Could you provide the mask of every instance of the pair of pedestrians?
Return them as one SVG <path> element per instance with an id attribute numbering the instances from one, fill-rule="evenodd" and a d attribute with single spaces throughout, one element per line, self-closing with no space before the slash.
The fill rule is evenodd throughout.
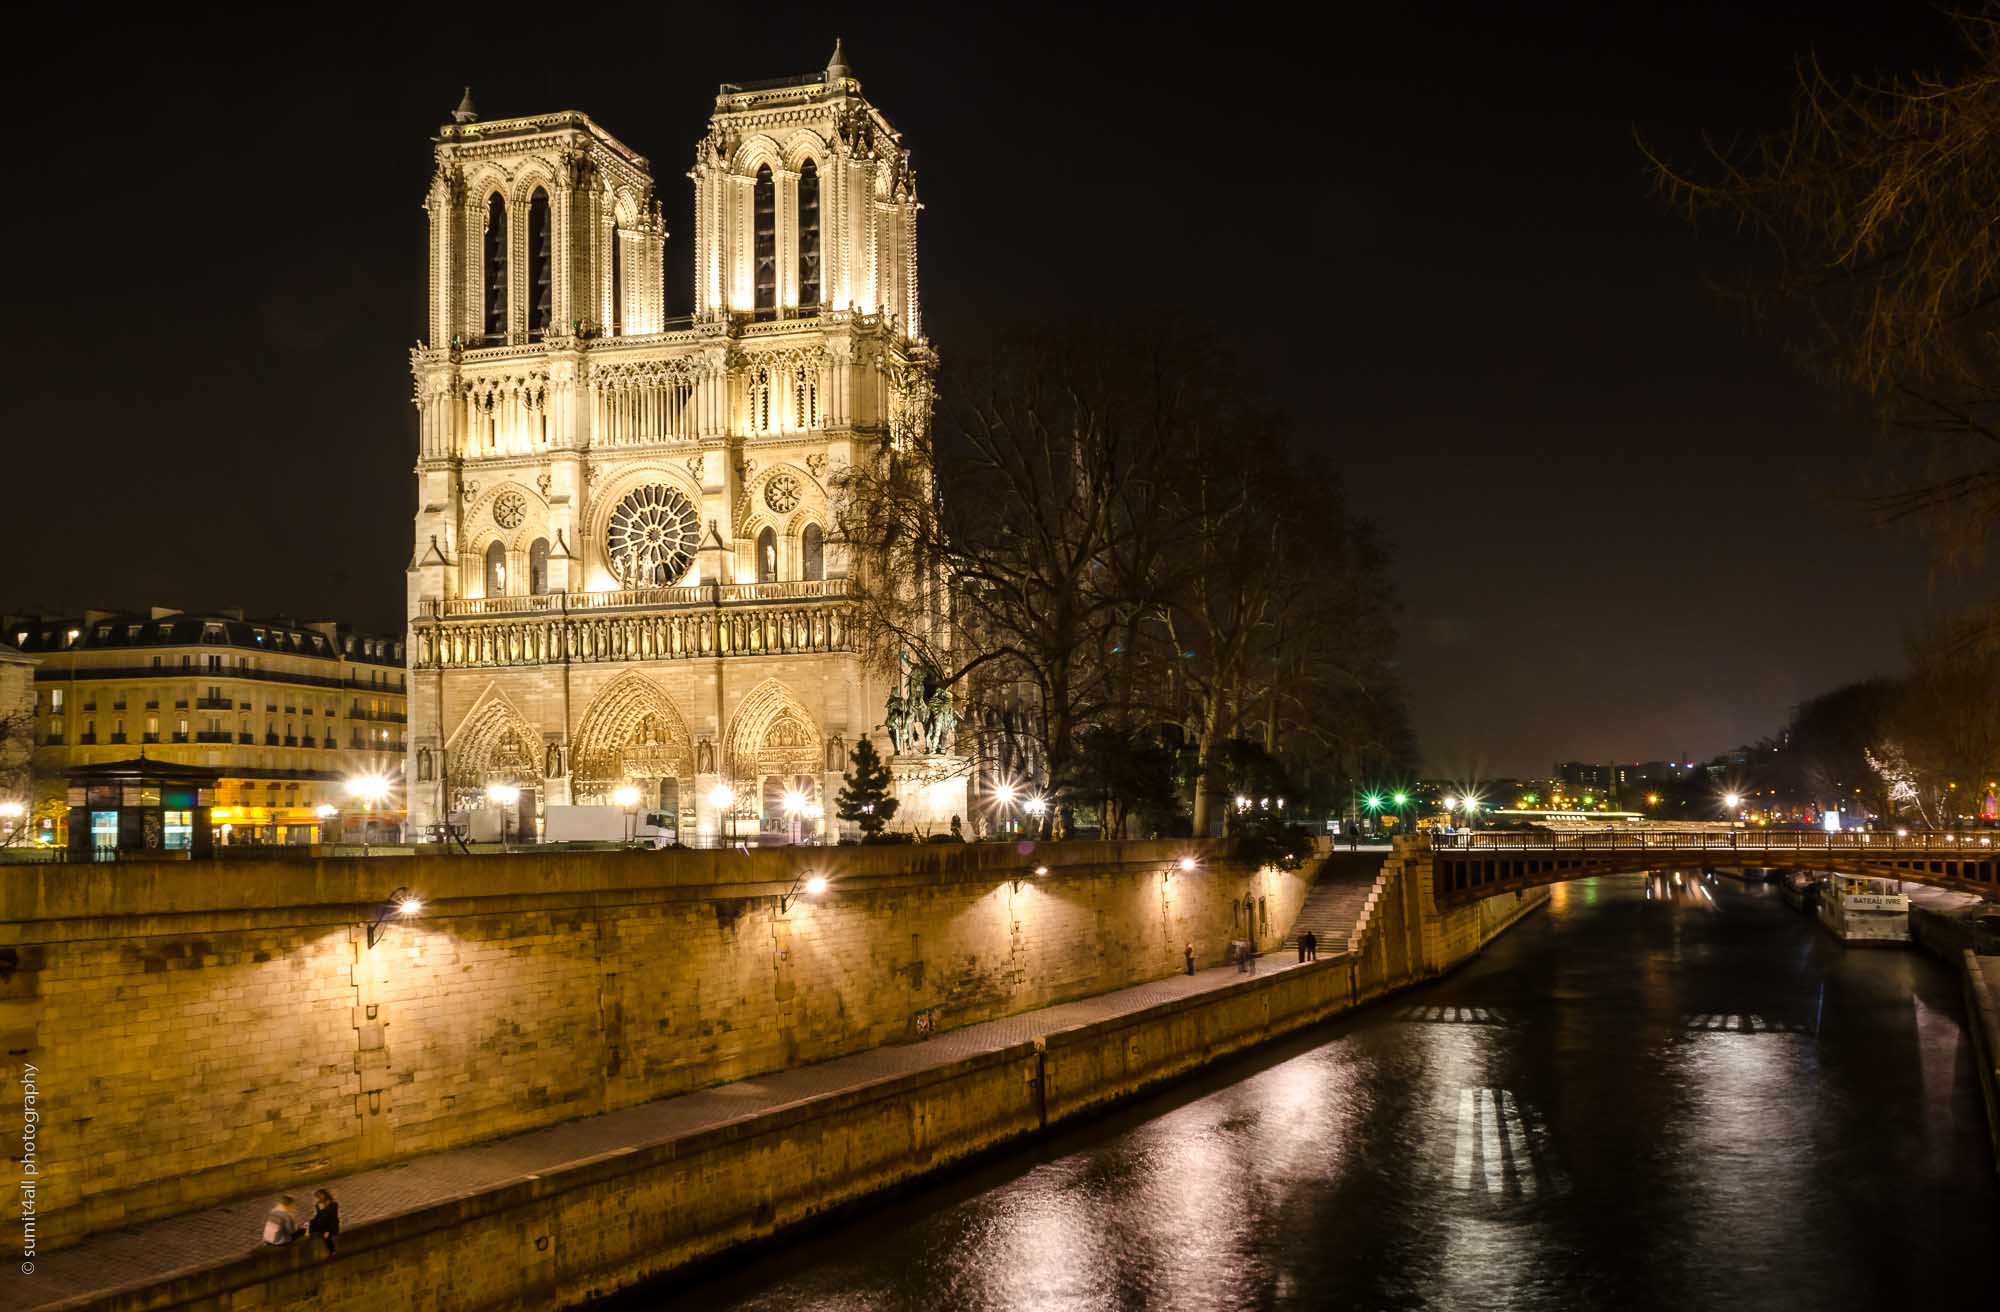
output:
<path id="1" fill-rule="evenodd" d="M 266 1218 L 262 1241 L 267 1245 L 282 1246 L 309 1235 L 321 1239 L 328 1254 L 335 1253 L 339 1224 L 338 1204 L 328 1190 L 321 1188 L 314 1192 L 314 1210 L 309 1218 L 302 1218 L 292 1196 L 283 1194 Z"/>
<path id="2" fill-rule="evenodd" d="M 1304 962 L 1317 959 L 1317 937 L 1312 931 L 1307 930 L 1297 938 L 1298 960 Z"/>

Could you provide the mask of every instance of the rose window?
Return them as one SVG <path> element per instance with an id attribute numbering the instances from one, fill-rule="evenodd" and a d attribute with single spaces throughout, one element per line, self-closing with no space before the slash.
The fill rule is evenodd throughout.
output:
<path id="1" fill-rule="evenodd" d="M 647 485 L 628 493 L 612 512 L 606 535 L 606 546 L 612 568 L 622 586 L 629 588 L 669 586 L 680 581 L 692 561 L 699 539 L 698 517 L 694 508 L 683 494 L 663 485 Z"/>
<path id="2" fill-rule="evenodd" d="M 766 505 L 772 512 L 780 514 L 789 513 L 797 507 L 801 498 L 801 489 L 797 478 L 789 474 L 781 473 L 772 477 L 766 484 L 764 495 Z"/>
<path id="3" fill-rule="evenodd" d="M 526 505 L 524 497 L 518 492 L 509 491 L 501 493 L 496 499 L 493 508 L 493 516 L 497 525 L 504 529 L 511 529 L 519 526 L 525 517 Z"/>

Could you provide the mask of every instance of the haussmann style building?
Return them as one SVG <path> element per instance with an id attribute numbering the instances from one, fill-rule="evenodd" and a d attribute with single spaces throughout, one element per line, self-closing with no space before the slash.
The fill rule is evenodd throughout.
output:
<path id="1" fill-rule="evenodd" d="M 75 617 L 7 617 L 5 639 L 36 660 L 33 777 L 43 798 L 63 797 L 72 780 L 126 762 L 151 761 L 213 772 L 210 815 L 219 845 L 393 841 L 403 828 L 403 770 L 407 754 L 405 654 L 401 637 L 360 634 L 336 623 L 246 618 L 241 611 L 189 612 L 159 607 L 143 612 L 88 611 Z M 358 799 L 349 786 L 355 780 L 381 780 L 387 791 L 380 802 Z"/>
<path id="2" fill-rule="evenodd" d="M 880 717 L 885 680 L 865 669 L 851 634 L 850 563 L 834 539 L 831 499 L 842 469 L 921 432 L 929 420 L 935 366 L 919 315 L 914 174 L 901 136 L 868 100 L 838 47 L 824 71 L 770 82 L 723 85 L 690 167 L 695 196 L 692 316 L 669 321 L 663 281 L 665 231 L 649 162 L 580 111 L 482 120 L 467 99 L 438 132 L 429 194 L 429 340 L 412 353 L 421 434 L 410 599 L 410 809 L 416 829 L 509 805 L 513 832 L 569 832 L 629 787 L 680 836 L 783 832 L 786 795 L 830 809 L 849 748 Z"/>

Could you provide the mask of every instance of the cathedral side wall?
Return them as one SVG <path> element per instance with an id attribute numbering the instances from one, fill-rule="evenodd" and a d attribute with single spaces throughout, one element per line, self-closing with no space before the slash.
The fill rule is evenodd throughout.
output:
<path id="1" fill-rule="evenodd" d="M 0 1035 L 16 1059 L 36 1065 L 43 1094 L 41 1232 L 68 1244 L 93 1231 L 584 1115 L 1161 977 L 1181 969 L 1184 943 L 1210 964 L 1243 932 L 1246 897 L 1268 909 L 1268 944 L 1285 934 L 1308 886 L 1303 874 L 1232 866 L 1212 851 L 1193 872 L 1174 869 L 1182 844 L 1061 844 L 1030 851 L 993 844 L 720 852 L 642 852 L 21 869 L 0 887 Z M 372 949 L 364 928 L 394 883 L 427 899 L 419 919 L 390 922 Z M 823 869 L 834 883 L 820 898 L 788 895 L 798 877 Z"/>

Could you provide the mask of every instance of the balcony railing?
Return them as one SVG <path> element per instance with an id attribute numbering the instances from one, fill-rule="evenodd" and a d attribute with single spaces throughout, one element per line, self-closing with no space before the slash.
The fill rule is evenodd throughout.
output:
<path id="1" fill-rule="evenodd" d="M 109 741 L 114 744 L 125 744 L 128 740 L 128 735 L 122 732 L 118 732 L 109 735 Z"/>
<path id="2" fill-rule="evenodd" d="M 453 618 L 546 613 L 568 614 L 623 609 L 708 606 L 846 597 L 851 595 L 846 578 L 795 580 L 760 583 L 707 584 L 646 589 L 502 596 L 425 602 L 419 618 Z"/>
<path id="3" fill-rule="evenodd" d="M 230 733 L 222 731 L 197 731 L 196 740 L 203 743 L 229 743 L 233 737 Z"/>
<path id="4" fill-rule="evenodd" d="M 232 710 L 233 700 L 229 698 L 217 698 L 203 697 L 196 700 L 196 706 L 201 709 L 220 710 Z"/>
<path id="5" fill-rule="evenodd" d="M 255 741 L 255 735 L 251 733 L 239 733 L 236 741 L 240 744 L 253 744 Z"/>
<path id="6" fill-rule="evenodd" d="M 160 734 L 156 732 L 147 732 L 142 734 L 141 739 L 142 743 L 155 744 L 160 743 Z"/>

